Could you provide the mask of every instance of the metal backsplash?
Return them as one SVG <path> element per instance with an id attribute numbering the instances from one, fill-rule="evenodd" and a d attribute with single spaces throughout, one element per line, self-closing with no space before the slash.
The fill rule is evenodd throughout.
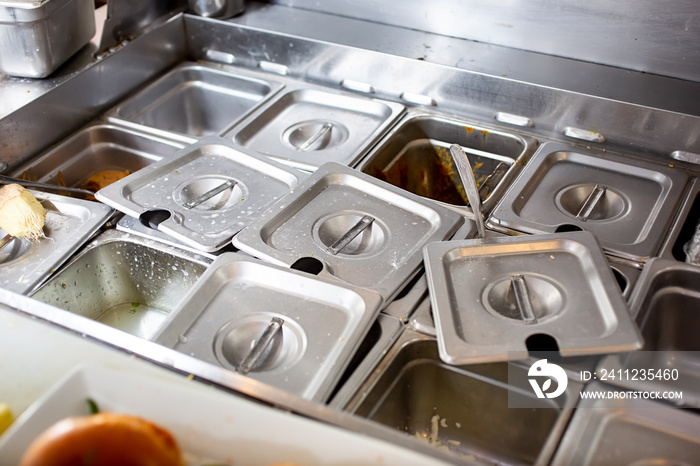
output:
<path id="1" fill-rule="evenodd" d="M 316 0 L 265 0 L 270 3 L 334 14 L 353 18 L 525 50 L 700 82 L 700 54 L 697 49 L 700 35 L 700 3 L 695 0 L 675 0 L 664 2 L 637 0 L 614 2 L 607 0 L 591 0 L 584 2 L 569 0 L 510 0 L 506 2 L 486 0 L 405 0 L 394 2 L 379 0 L 331 1 L 320 2 Z"/>

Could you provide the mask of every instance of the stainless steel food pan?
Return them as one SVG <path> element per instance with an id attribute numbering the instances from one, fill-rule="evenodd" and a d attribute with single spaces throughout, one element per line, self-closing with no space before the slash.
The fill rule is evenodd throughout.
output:
<path id="1" fill-rule="evenodd" d="M 373 372 L 357 389 L 346 409 L 354 414 L 397 429 L 421 441 L 462 454 L 465 458 L 488 464 L 545 465 L 552 454 L 573 410 L 579 385 L 571 382 L 567 392 L 556 399 L 538 400 L 530 389 L 508 385 L 508 364 L 504 363 L 463 366 L 452 366 L 445 364 L 439 359 L 435 340 L 406 329 Z M 525 397 L 538 407 L 523 409 L 509 407 L 509 391 L 512 396 Z M 511 370 L 527 371 L 527 368 L 511 367 Z"/>
<path id="2" fill-rule="evenodd" d="M 438 201 L 468 215 L 473 215 L 457 171 L 449 151 L 450 144 L 459 144 L 464 148 L 473 170 L 483 203 L 482 212 L 488 213 L 518 174 L 538 144 L 536 140 L 464 121 L 410 109 L 407 114 L 357 166 L 359 170 L 418 195 Z"/>
<path id="3" fill-rule="evenodd" d="M 0 72 L 13 76 L 35 78 L 42 78 L 48 76 L 69 58 L 89 42 L 95 33 L 94 0 L 2 0 L 0 4 Z"/>
<path id="4" fill-rule="evenodd" d="M 198 138 L 211 135 L 219 135 L 268 97 L 282 88 L 282 83 L 270 80 L 263 80 L 241 74 L 184 62 L 132 97 L 117 106 L 107 114 L 111 120 L 126 124 L 137 125 L 141 130 L 163 132 L 167 135 L 176 135 L 186 142 L 192 142 L 193 138 Z"/>
<path id="5" fill-rule="evenodd" d="M 697 334 L 700 323 L 700 267 L 662 258 L 654 258 L 646 264 L 632 298 L 632 312 L 636 317 L 644 339 L 644 345 L 639 352 L 610 356 L 601 361 L 599 369 L 607 371 L 633 372 L 643 370 L 661 374 L 669 370 L 677 370 L 678 377 L 635 377 L 610 379 L 608 383 L 634 390 L 674 390 L 683 392 L 683 399 L 673 400 L 681 405 L 700 408 L 700 347 Z"/>
<path id="6" fill-rule="evenodd" d="M 66 186 L 83 187 L 86 180 L 91 176 L 103 170 L 113 170 L 132 173 L 164 157 L 170 156 L 183 147 L 183 143 L 169 140 L 137 132 L 130 129 L 104 124 L 97 124 L 83 129 L 46 153 L 16 169 L 14 173 L 15 177 L 59 185 L 59 178 Z"/>
<path id="7" fill-rule="evenodd" d="M 163 245 L 114 230 L 110 230 L 101 234 L 83 251 L 31 296 L 36 299 L 149 340 L 208 266 L 207 260 Z"/>
<path id="8" fill-rule="evenodd" d="M 640 465 L 695 465 L 700 457 L 700 417 L 695 413 L 653 401 L 638 399 L 597 400 L 587 399 L 580 402 L 551 464 L 555 466 L 564 466 L 575 465 L 579 466 Z M 614 392 L 615 388 L 598 383 L 592 383 L 587 386 L 586 392 Z"/>

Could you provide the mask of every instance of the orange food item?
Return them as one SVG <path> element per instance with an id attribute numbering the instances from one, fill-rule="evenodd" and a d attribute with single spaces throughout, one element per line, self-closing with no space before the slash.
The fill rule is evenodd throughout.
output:
<path id="1" fill-rule="evenodd" d="M 129 170 L 122 171 L 114 170 L 103 170 L 89 177 L 84 184 L 86 189 L 95 192 L 125 177 L 130 174 Z"/>
<path id="2" fill-rule="evenodd" d="M 67 418 L 55 424 L 37 437 L 24 454 L 20 466 L 74 466 L 81 465 L 102 466 L 183 466 L 181 451 L 174 437 L 166 430 L 151 422 L 135 416 L 112 413 L 100 413 L 86 417 Z"/>

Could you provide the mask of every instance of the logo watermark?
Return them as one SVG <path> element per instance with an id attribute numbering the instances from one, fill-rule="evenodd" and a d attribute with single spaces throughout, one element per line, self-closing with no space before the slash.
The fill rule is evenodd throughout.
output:
<path id="1" fill-rule="evenodd" d="M 547 359 L 540 359 L 531 365 L 528 372 L 528 379 L 535 393 L 538 398 L 555 398 L 561 395 L 565 392 L 568 385 L 568 378 L 566 372 L 559 365 L 552 363 L 548 363 Z M 548 391 L 552 386 L 552 381 L 556 382 L 554 391 Z M 539 379 L 544 379 L 541 386 Z"/>
<path id="2" fill-rule="evenodd" d="M 558 352 L 539 352 L 535 354 L 511 353 L 508 368 L 508 406 L 514 408 L 561 408 L 568 406 L 580 408 L 599 407 L 601 403 L 637 402 L 633 400 L 645 400 L 640 406 L 652 408 L 673 405 L 677 407 L 700 408 L 700 392 L 697 388 L 697 378 L 691 368 L 700 360 L 700 352 L 660 351 L 639 351 L 612 355 L 563 358 Z"/>

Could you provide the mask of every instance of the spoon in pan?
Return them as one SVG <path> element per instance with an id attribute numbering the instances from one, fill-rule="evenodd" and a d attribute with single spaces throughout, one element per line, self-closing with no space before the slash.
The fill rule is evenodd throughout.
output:
<path id="1" fill-rule="evenodd" d="M 475 178 L 467 156 L 462 147 L 453 143 L 450 147 L 450 153 L 457 168 L 458 173 L 467 195 L 468 200 L 475 217 L 479 239 L 485 237 L 485 227 L 483 215 L 481 211 L 481 201 Z"/>

